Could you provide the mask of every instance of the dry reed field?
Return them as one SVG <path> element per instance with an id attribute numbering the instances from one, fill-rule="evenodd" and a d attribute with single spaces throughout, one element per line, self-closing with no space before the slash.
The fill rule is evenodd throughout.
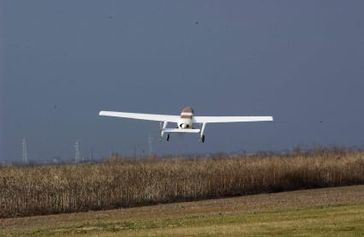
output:
<path id="1" fill-rule="evenodd" d="M 203 200 L 199 201 L 172 203 L 147 206 L 99 211 L 93 211 L 63 214 L 0 219 L 0 236 L 14 237 L 23 236 L 32 237 L 57 236 L 78 237 L 85 236 L 89 237 L 134 236 L 234 236 L 238 237 L 243 236 L 364 236 L 364 185 L 353 185 L 349 186 L 314 189 L 264 194 L 249 195 L 237 197 Z"/>
<path id="2" fill-rule="evenodd" d="M 170 159 L 127 160 L 115 155 L 105 162 L 96 164 L 74 164 L 50 166 L 0 167 L 0 218 L 34 215 L 107 209 L 137 206 L 160 203 L 207 199 L 232 196 L 310 188 L 348 185 L 357 184 L 364 184 L 364 152 L 358 151 L 332 149 L 328 150 L 320 149 L 315 151 L 305 152 L 295 152 L 283 155 L 271 154 L 241 155 L 216 155 L 208 158 L 200 157 L 193 159 L 183 157 Z"/>

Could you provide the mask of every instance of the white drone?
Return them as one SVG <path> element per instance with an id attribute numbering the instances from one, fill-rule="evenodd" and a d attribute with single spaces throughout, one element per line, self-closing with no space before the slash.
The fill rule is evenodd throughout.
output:
<path id="1" fill-rule="evenodd" d="M 161 137 L 163 138 L 165 133 L 167 134 L 166 139 L 168 142 L 170 137 L 170 133 L 199 133 L 201 141 L 203 142 L 205 141 L 205 137 L 204 133 L 207 123 L 221 123 L 244 122 L 258 122 L 273 121 L 273 116 L 194 116 L 194 112 L 192 107 L 184 107 L 180 115 L 181 116 L 175 115 L 149 114 L 145 113 L 131 113 L 127 112 L 105 111 L 100 111 L 99 115 L 102 116 L 116 117 L 133 119 L 155 121 L 159 121 L 161 124 Z M 167 128 L 168 123 L 173 123 L 177 124 L 177 128 Z M 199 124 L 201 128 L 196 128 L 194 124 Z"/>

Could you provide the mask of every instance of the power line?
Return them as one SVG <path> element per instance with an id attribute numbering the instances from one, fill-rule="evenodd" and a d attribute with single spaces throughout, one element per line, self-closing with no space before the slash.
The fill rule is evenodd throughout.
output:
<path id="1" fill-rule="evenodd" d="M 148 145 L 149 151 L 149 155 L 152 155 L 153 151 L 153 139 L 151 135 L 149 133 L 148 140 Z"/>
<path id="2" fill-rule="evenodd" d="M 29 163 L 28 162 L 28 156 L 27 147 L 27 143 L 25 138 L 23 138 L 22 141 L 22 162 L 25 164 Z"/>
<path id="3" fill-rule="evenodd" d="M 75 163 L 79 163 L 81 160 L 80 150 L 80 146 L 78 141 L 76 141 L 74 146 L 75 150 Z"/>

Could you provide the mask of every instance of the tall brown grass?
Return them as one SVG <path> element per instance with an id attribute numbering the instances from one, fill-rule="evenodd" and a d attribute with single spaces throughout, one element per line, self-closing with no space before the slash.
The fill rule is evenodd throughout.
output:
<path id="1" fill-rule="evenodd" d="M 217 155 L 207 158 L 201 157 L 193 159 L 176 158 L 170 159 L 126 160 L 116 155 L 104 162 L 96 164 L 74 164 L 54 166 L 16 167 L 0 167 L 0 218 L 32 215 L 128 207 L 157 203 L 212 198 L 299 189 L 357 184 L 364 184 L 364 152 L 336 150 L 325 150 L 321 149 L 313 152 L 296 152 L 286 155 L 279 155 L 264 153 L 253 155 Z"/>

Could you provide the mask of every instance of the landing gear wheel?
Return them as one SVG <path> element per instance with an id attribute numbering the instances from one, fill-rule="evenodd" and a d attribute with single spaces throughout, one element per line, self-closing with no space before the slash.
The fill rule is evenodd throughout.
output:
<path id="1" fill-rule="evenodd" d="M 166 140 L 167 141 L 169 141 L 170 137 L 169 133 L 168 135 L 167 133 Z"/>
<path id="2" fill-rule="evenodd" d="M 204 143 L 205 141 L 205 135 L 202 135 L 201 138 L 201 142 Z"/>

